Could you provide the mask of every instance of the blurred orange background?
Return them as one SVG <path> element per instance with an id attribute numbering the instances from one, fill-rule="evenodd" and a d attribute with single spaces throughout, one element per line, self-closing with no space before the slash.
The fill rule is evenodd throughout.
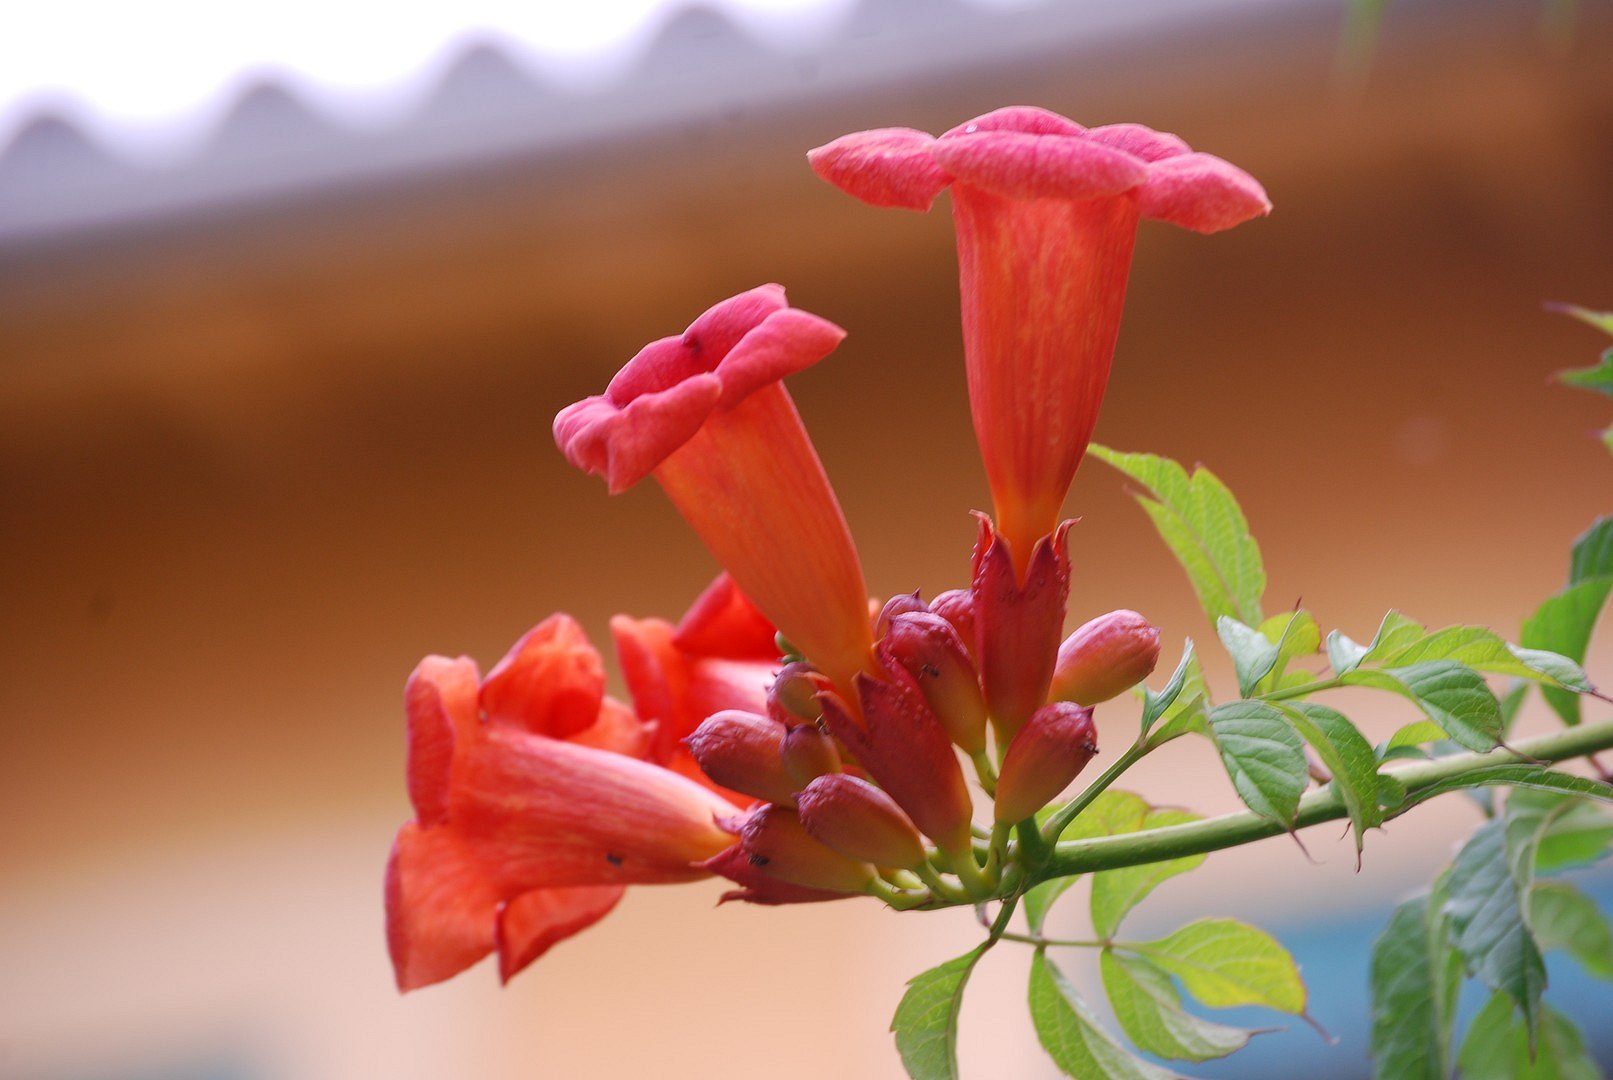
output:
<path id="1" fill-rule="evenodd" d="M 835 356 L 792 382 L 879 594 L 962 585 L 973 532 L 967 510 L 987 503 L 964 398 L 951 232 L 944 203 L 928 216 L 866 208 L 813 178 L 803 152 L 848 130 L 896 124 L 938 130 L 999 104 L 1034 101 L 1090 124 L 1134 120 L 1176 132 L 1260 177 L 1277 207 L 1270 218 L 1212 238 L 1145 226 L 1099 441 L 1210 464 L 1240 496 L 1267 558 L 1271 609 L 1296 601 L 1363 641 L 1389 606 L 1431 623 L 1485 623 L 1507 633 L 1563 580 L 1570 540 L 1610 505 L 1605 401 L 1547 384 L 1552 371 L 1591 362 L 1605 341 L 1540 306 L 1549 299 L 1613 309 L 1613 21 L 1587 10 L 1566 43 L 1542 38 L 1535 4 L 1417 6 L 1387 24 L 1370 76 L 1350 84 L 1334 65 L 1339 12 L 1330 5 L 1241 10 L 1223 20 L 1093 45 L 1061 40 L 1005 57 L 757 106 L 735 85 L 721 104 L 677 124 L 574 141 L 558 149 L 13 241 L 0 248 L 0 633 L 0 1077 L 302 1077 L 898 1077 L 886 1024 L 907 978 L 975 943 L 969 912 L 899 917 L 868 904 L 713 909 L 717 886 L 635 890 L 619 912 L 501 989 L 490 965 L 406 998 L 394 992 L 381 930 L 380 868 L 404 817 L 401 681 L 425 652 L 468 653 L 486 665 L 551 609 L 571 610 L 602 643 L 610 613 L 677 615 L 716 569 L 653 486 L 615 498 L 561 461 L 548 432 L 555 410 L 602 385 L 625 358 L 726 295 L 771 279 L 851 334 Z M 1165 885 L 1142 914 L 1160 928 L 1209 912 L 1292 928 L 1379 910 L 1429 879 L 1476 816 L 1450 799 L 1370 836 L 1364 872 L 1331 829 L 1306 834 L 1313 862 L 1284 840 L 1217 855 L 1192 879 Z M 1114 607 L 1135 607 L 1163 626 L 1172 663 L 1184 637 L 1214 639 L 1185 581 L 1114 474 L 1088 463 L 1074 488 L 1072 624 Z M 1004 949 L 983 967 L 963 1015 L 966 1076 L 1053 1077 L 1023 1013 L 1024 957 Z M 1215 813 L 1237 804 L 1212 753 L 1184 739 L 1126 782 L 1150 798 Z M 1349 1038 L 1296 1043 L 1339 1076 L 1366 1075 L 1359 1018 L 1321 1015 Z M 1409 718 L 1400 703 L 1342 698 L 1374 738 Z M 1132 707 L 1099 710 L 1100 729 L 1127 739 Z M 1364 1010 L 1365 984 L 1317 988 Z"/>

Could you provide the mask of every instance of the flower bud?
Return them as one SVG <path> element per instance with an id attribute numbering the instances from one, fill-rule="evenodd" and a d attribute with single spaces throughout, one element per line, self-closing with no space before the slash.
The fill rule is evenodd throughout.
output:
<path id="1" fill-rule="evenodd" d="M 1066 538 L 1069 522 L 1035 543 L 1030 553 L 1014 553 L 987 517 L 980 516 L 980 535 L 975 548 L 972 586 L 981 684 L 1000 743 L 1010 740 L 1037 707 L 1045 702 L 1056 662 L 1070 580 Z M 1024 565 L 1023 577 L 1017 575 L 1018 565 Z"/>
<path id="2" fill-rule="evenodd" d="M 832 738 L 814 724 L 800 724 L 785 730 L 780 752 L 784 771 L 799 791 L 818 777 L 840 773 L 841 760 Z"/>
<path id="3" fill-rule="evenodd" d="M 1122 609 L 1097 617 L 1075 630 L 1060 646 L 1049 699 L 1090 706 L 1112 699 L 1147 678 L 1155 668 L 1160 652 L 1160 632 L 1137 612 Z"/>
<path id="4" fill-rule="evenodd" d="M 999 774 L 995 799 L 995 821 L 1000 824 L 1012 824 L 1030 817 L 1060 794 L 1076 777 L 1097 752 L 1096 733 L 1090 708 L 1066 702 L 1056 702 L 1037 709 L 1015 735 L 1004 756 Z"/>
<path id="5" fill-rule="evenodd" d="M 798 815 L 807 832 L 820 842 L 849 857 L 885 867 L 914 868 L 924 864 L 925 853 L 920 834 L 909 818 L 886 793 L 866 782 L 845 774 L 834 774 L 817 778 L 801 792 L 797 799 Z"/>
<path id="6" fill-rule="evenodd" d="M 822 709 L 816 699 L 818 694 L 831 687 L 829 680 L 808 663 L 798 661 L 787 664 L 780 670 L 767 692 L 767 709 L 770 716 L 786 725 L 815 722 L 822 716 Z"/>
<path id="7" fill-rule="evenodd" d="M 763 875 L 796 885 L 845 893 L 863 892 L 876 876 L 874 868 L 866 862 L 853 859 L 833 850 L 811 837 L 793 810 L 769 804 L 753 812 L 739 825 L 740 842 L 751 866 Z"/>
<path id="8" fill-rule="evenodd" d="M 972 658 L 975 654 L 975 622 L 973 597 L 970 591 L 954 589 L 943 592 L 929 605 L 929 611 L 947 620 L 953 627 Z"/>
<path id="9" fill-rule="evenodd" d="M 737 710 L 725 710 L 714 714 L 701 723 L 685 742 L 702 771 L 715 783 L 740 793 L 773 802 L 792 804 L 797 787 L 786 773 L 780 755 L 785 726 L 769 717 Z"/>
<path id="10" fill-rule="evenodd" d="M 876 640 L 883 637 L 888 633 L 892 620 L 899 615 L 915 612 L 928 612 L 928 607 L 919 597 L 919 593 L 916 589 L 912 594 L 900 594 L 889 599 L 883 606 L 875 622 L 875 634 Z"/>
<path id="11" fill-rule="evenodd" d="M 903 614 L 892 620 L 887 634 L 879 646 L 910 675 L 953 743 L 972 756 L 985 750 L 987 713 L 975 668 L 954 627 L 941 616 L 923 612 Z"/>

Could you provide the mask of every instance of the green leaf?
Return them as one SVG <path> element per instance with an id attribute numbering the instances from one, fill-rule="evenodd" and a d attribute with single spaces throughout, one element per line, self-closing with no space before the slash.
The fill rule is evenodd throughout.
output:
<path id="1" fill-rule="evenodd" d="M 1613 516 L 1598 518 L 1586 532 L 1576 539 L 1571 553 L 1569 578 L 1567 584 L 1571 585 L 1595 578 L 1613 576 Z"/>
<path id="2" fill-rule="evenodd" d="M 1154 724 L 1160 720 L 1190 684 L 1203 685 L 1203 678 L 1195 655 L 1192 639 L 1186 639 L 1182 657 L 1167 683 L 1157 694 L 1148 689 L 1146 685 L 1142 686 L 1143 708 L 1141 723 L 1141 733 L 1146 735 Z"/>
<path id="3" fill-rule="evenodd" d="M 1451 1038 L 1462 969 L 1447 944 L 1445 926 L 1436 902 L 1423 895 L 1398 906 L 1372 948 L 1371 981 L 1373 1002 L 1371 1046 L 1376 1080 L 1444 1080 L 1449 1073 Z"/>
<path id="4" fill-rule="evenodd" d="M 1082 840 L 1133 832 L 1142 828 L 1150 812 L 1149 804 L 1139 796 L 1123 790 L 1112 788 L 1103 792 L 1067 826 L 1059 840 Z M 1081 876 L 1073 875 L 1048 880 L 1027 891 L 1024 902 L 1027 921 L 1034 933 L 1039 933 L 1048 910 Z M 1037 817 L 1051 816 L 1052 808 Z"/>
<path id="5" fill-rule="evenodd" d="M 1565 385 L 1613 396 L 1613 348 L 1603 352 L 1598 363 L 1587 367 L 1564 370 L 1557 373 L 1556 379 Z"/>
<path id="6" fill-rule="evenodd" d="M 1315 676 L 1305 672 L 1287 673 L 1288 666 L 1294 659 L 1315 654 L 1321 647 L 1320 629 L 1310 612 L 1301 609 L 1272 616 L 1260 625 L 1259 632 L 1279 648 L 1278 655 L 1272 670 L 1260 683 L 1260 689 L 1266 692 L 1290 682 L 1296 685 L 1314 680 Z"/>
<path id="7" fill-rule="evenodd" d="M 1584 662 L 1593 629 L 1613 586 L 1613 576 L 1587 578 L 1571 585 L 1545 601 L 1523 625 L 1520 638 L 1524 646 L 1556 653 L 1576 663 Z M 1580 720 L 1580 698 L 1574 694 L 1544 686 L 1543 693 L 1550 705 L 1567 724 L 1577 724 Z"/>
<path id="8" fill-rule="evenodd" d="M 1566 881 L 1537 882 L 1532 889 L 1530 908 L 1531 922 L 1538 944 L 1543 951 L 1563 950 L 1574 957 L 1588 974 L 1613 982 L 1613 930 L 1594 902 Z"/>
<path id="9" fill-rule="evenodd" d="M 1257 1031 L 1217 1024 L 1184 1011 L 1180 997 L 1168 973 L 1141 957 L 1127 957 L 1105 949 L 1100 956 L 1100 968 L 1105 991 L 1121 1028 L 1140 1049 L 1165 1058 L 1200 1061 L 1223 1057 L 1242 1048 Z"/>
<path id="10" fill-rule="evenodd" d="M 1510 733 L 1527 695 L 1529 683 L 1521 679 L 1517 679 L 1511 684 L 1506 692 L 1498 698 L 1502 714 L 1504 735 Z"/>
<path id="11" fill-rule="evenodd" d="M 1527 911 L 1523 901 L 1532 882 L 1532 868 L 1525 859 L 1517 859 L 1519 844 L 1507 835 L 1509 822 L 1503 817 L 1482 824 L 1460 851 L 1447 874 L 1448 899 L 1444 911 L 1452 929 L 1452 939 L 1470 971 L 1490 989 L 1508 994 L 1523 1009 L 1529 1029 L 1533 1030 L 1538 1020 L 1540 996 L 1547 980 L 1543 959 L 1527 922 Z"/>
<path id="12" fill-rule="evenodd" d="M 1090 902 L 1093 927 L 1098 937 L 1104 940 L 1112 937 L 1124 916 L 1160 884 L 1170 878 L 1197 868 L 1206 860 L 1207 854 L 1198 854 L 1164 861 L 1094 873 Z M 1136 831 L 1161 828 L 1201 820 L 1201 816 L 1184 810 L 1160 809 L 1149 812 Z"/>
<path id="13" fill-rule="evenodd" d="M 1327 636 L 1325 648 L 1335 675 L 1342 676 L 1355 669 L 1367 655 L 1370 647 L 1361 645 L 1338 630 L 1334 630 Z"/>
<path id="14" fill-rule="evenodd" d="M 1608 334 L 1613 335 L 1613 312 L 1598 312 L 1575 305 L 1554 303 L 1547 305 L 1548 309 L 1573 317 Z"/>
<path id="15" fill-rule="evenodd" d="M 1443 728 L 1431 721 L 1424 720 L 1407 724 L 1396 731 L 1385 745 L 1385 750 L 1395 750 L 1403 747 L 1416 746 L 1444 740 L 1446 736 Z"/>
<path id="16" fill-rule="evenodd" d="M 1351 821 L 1359 865 L 1365 830 L 1382 825 L 1383 817 L 1379 802 L 1380 788 L 1376 756 L 1371 745 L 1349 719 L 1335 710 L 1319 704 L 1295 701 L 1283 703 L 1282 708 L 1298 732 L 1313 748 L 1333 777 L 1332 782 L 1345 805 Z"/>
<path id="17" fill-rule="evenodd" d="M 1402 667 L 1435 660 L 1452 660 L 1478 671 L 1508 675 L 1552 683 L 1577 692 L 1586 692 L 1594 688 L 1578 664 L 1564 656 L 1549 651 L 1511 646 L 1491 629 L 1475 626 L 1453 626 L 1432 633 L 1388 651 L 1375 651 L 1367 657 L 1367 662 L 1387 667 Z"/>
<path id="18" fill-rule="evenodd" d="M 1137 498 L 1186 572 L 1204 610 L 1213 624 L 1220 616 L 1230 616 L 1252 626 L 1262 622 L 1260 602 L 1267 581 L 1258 546 L 1250 533 L 1246 519 L 1231 492 L 1209 470 L 1199 466 L 1190 476 L 1180 464 L 1159 456 L 1136 453 L 1124 454 L 1094 444 L 1088 452 L 1131 478 L 1148 491 Z"/>
<path id="19" fill-rule="evenodd" d="M 1271 641 L 1258 630 L 1228 616 L 1221 616 L 1216 622 L 1218 636 L 1234 663 L 1241 695 L 1250 696 L 1258 685 L 1276 666 L 1279 655 L 1279 645 Z"/>
<path id="20" fill-rule="evenodd" d="M 1343 677 L 1344 684 L 1369 686 L 1398 693 L 1409 698 L 1454 741 L 1468 749 L 1480 751 L 1494 748 L 1500 735 L 1502 721 L 1499 703 L 1482 678 L 1473 670 L 1453 661 L 1442 660 L 1379 670 L 1358 669 Z"/>
<path id="21" fill-rule="evenodd" d="M 1528 763 L 1490 765 L 1437 783 L 1409 795 L 1406 802 L 1406 808 L 1418 805 L 1440 795 L 1455 791 L 1479 787 L 1508 786 L 1590 797 L 1613 802 L 1613 787 L 1593 780 Z"/>
<path id="22" fill-rule="evenodd" d="M 1099 1026 L 1089 1009 L 1063 975 L 1039 948 L 1033 956 L 1029 987 L 1029 1002 L 1032 1021 L 1042 1044 L 1061 1071 L 1077 1080 L 1179 1080 L 1176 1074 L 1138 1058 L 1119 1044 Z"/>
<path id="23" fill-rule="evenodd" d="M 1278 942 L 1263 931 L 1229 918 L 1206 918 L 1192 922 L 1161 940 L 1127 946 L 1180 979 L 1187 991 L 1204 1004 L 1215 1009 L 1257 1004 L 1295 1015 L 1304 1014 L 1307 992 L 1292 958 Z"/>
<path id="24" fill-rule="evenodd" d="M 970 952 L 927 971 L 912 979 L 894 1014 L 891 1027 L 899 1053 L 908 1074 L 914 1080 L 960 1080 L 957 1056 L 957 1022 L 965 987 L 973 968 L 989 946 L 983 944 Z"/>
<path id="25" fill-rule="evenodd" d="M 1257 814 L 1292 830 L 1301 795 L 1308 781 L 1308 769 L 1301 739 L 1283 711 L 1266 702 L 1244 700 L 1217 706 L 1209 715 L 1210 729 L 1224 765 L 1241 800 Z"/>
<path id="26" fill-rule="evenodd" d="M 1520 1024 L 1509 999 L 1504 994 L 1495 994 L 1472 1021 L 1458 1057 L 1462 1080 L 1602 1080 L 1602 1073 L 1587 1053 L 1581 1036 L 1572 1021 L 1550 1007 L 1543 1007 L 1537 1045 L 1533 1047 L 1525 1025 Z"/>
<path id="27" fill-rule="evenodd" d="M 1613 817 L 1602 807 L 1590 802 L 1579 802 L 1557 815 L 1541 838 L 1536 859 L 1536 872 L 1545 873 L 1587 865 L 1606 857 L 1613 842 Z"/>

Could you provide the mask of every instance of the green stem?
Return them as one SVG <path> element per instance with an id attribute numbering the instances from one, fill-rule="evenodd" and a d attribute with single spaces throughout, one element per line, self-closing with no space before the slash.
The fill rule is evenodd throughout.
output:
<path id="1" fill-rule="evenodd" d="M 997 773 L 988 749 L 983 748 L 979 752 L 971 755 L 971 760 L 975 769 L 980 785 L 988 796 L 995 796 Z"/>
<path id="2" fill-rule="evenodd" d="M 1005 932 L 999 936 L 1001 940 L 1033 945 L 1039 948 L 1052 947 L 1107 948 L 1115 943 L 1104 941 L 1089 941 L 1046 938 L 1039 935 L 1023 934 L 1011 932 Z"/>
<path id="3" fill-rule="evenodd" d="M 1058 843 L 1039 880 L 1158 862 L 1234 847 L 1288 832 L 1282 825 L 1248 810 L 1192 823 L 1115 836 Z M 1465 753 L 1385 771 L 1404 784 L 1410 796 L 1436 784 L 1500 764 L 1527 761 L 1550 763 L 1587 755 L 1613 747 L 1613 720 L 1594 724 L 1585 724 L 1518 742 L 1509 749 L 1501 748 L 1484 753 Z M 1301 800 L 1294 830 L 1347 817 L 1347 808 L 1333 787 L 1308 792 Z"/>
<path id="4" fill-rule="evenodd" d="M 1053 844 L 1074 819 L 1122 774 L 1150 751 L 1144 740 L 1140 739 L 1131 746 L 1102 774 L 1078 795 L 1050 818 L 1041 830 L 1043 840 L 1049 844 Z"/>

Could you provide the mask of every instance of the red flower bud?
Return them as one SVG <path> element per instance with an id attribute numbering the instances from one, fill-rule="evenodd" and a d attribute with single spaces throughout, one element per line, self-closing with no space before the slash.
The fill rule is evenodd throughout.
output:
<path id="1" fill-rule="evenodd" d="M 768 801 L 791 804 L 797 787 L 786 773 L 780 755 L 785 726 L 770 717 L 738 710 L 723 710 L 707 718 L 685 741 L 700 768 L 711 780 L 725 788 Z"/>
<path id="2" fill-rule="evenodd" d="M 969 591 L 956 589 L 943 592 L 929 605 L 929 611 L 947 620 L 954 628 L 970 655 L 974 658 L 976 637 L 973 596 Z"/>
<path id="3" fill-rule="evenodd" d="M 817 778 L 801 792 L 797 801 L 799 817 L 807 832 L 822 843 L 849 857 L 870 862 L 878 866 L 912 869 L 923 864 L 926 856 L 920 834 L 909 818 L 886 793 L 866 782 L 845 774 L 834 774 Z"/>
<path id="4" fill-rule="evenodd" d="M 786 730 L 780 752 L 784 770 L 797 790 L 805 787 L 818 777 L 840 773 L 841 760 L 832 738 L 813 724 L 801 724 Z"/>
<path id="5" fill-rule="evenodd" d="M 975 668 L 953 626 L 940 616 L 924 612 L 903 614 L 894 618 L 879 647 L 910 675 L 952 741 L 971 756 L 985 750 L 986 709 Z"/>
<path id="6" fill-rule="evenodd" d="M 998 779 L 995 800 L 995 819 L 1000 824 L 1012 824 L 1030 817 L 1060 794 L 1076 777 L 1097 752 L 1096 732 L 1090 708 L 1066 702 L 1055 702 L 1036 710 L 1012 740 L 1004 756 Z"/>
<path id="7" fill-rule="evenodd" d="M 919 597 L 919 593 L 916 589 L 912 594 L 900 594 L 889 599 L 883 606 L 875 622 L 875 634 L 876 640 L 885 636 L 889 631 L 892 620 L 899 615 L 914 612 L 928 612 L 928 607 Z"/>
<path id="8" fill-rule="evenodd" d="M 949 854 L 968 851 L 972 801 L 952 744 L 907 672 L 893 665 L 886 680 L 859 674 L 855 679 L 864 727 L 835 695 L 827 694 L 820 698 L 829 730 L 854 755 L 858 764 L 878 783 L 936 845 Z"/>
<path id="9" fill-rule="evenodd" d="M 749 863 L 761 876 L 808 888 L 843 893 L 862 893 L 876 876 L 874 868 L 865 862 L 850 858 L 822 844 L 809 834 L 793 810 L 775 805 L 760 807 L 743 820 L 739 829 L 740 845 Z"/>
<path id="10" fill-rule="evenodd" d="M 990 519 L 982 515 L 974 558 L 972 590 L 976 620 L 976 641 L 982 688 L 1001 742 L 1012 737 L 1030 714 L 1045 701 L 1057 657 L 1069 585 L 1070 567 L 1066 546 L 1067 523 L 1036 541 L 1030 553 L 1011 552 L 1007 539 L 997 533 Z M 1016 564 L 1025 566 L 1023 577 L 1016 574 Z"/>
<path id="11" fill-rule="evenodd" d="M 775 678 L 767 693 L 767 707 L 769 715 L 780 722 L 790 726 L 801 723 L 815 722 L 823 713 L 816 699 L 819 694 L 831 688 L 831 682 L 808 663 L 797 661 L 784 666 Z"/>
<path id="12" fill-rule="evenodd" d="M 1077 629 L 1061 645 L 1051 687 L 1050 698 L 1090 706 L 1112 699 L 1145 679 L 1156 667 L 1160 651 L 1160 632 L 1137 612 L 1123 609 L 1097 617 Z"/>

